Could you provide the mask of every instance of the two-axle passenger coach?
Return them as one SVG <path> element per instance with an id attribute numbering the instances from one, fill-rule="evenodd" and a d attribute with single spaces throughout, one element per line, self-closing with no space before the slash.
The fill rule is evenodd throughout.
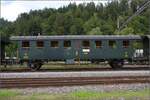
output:
<path id="1" fill-rule="evenodd" d="M 66 63 L 74 63 L 74 61 L 78 61 L 78 60 L 82 61 L 87 60 L 93 62 L 108 61 L 111 67 L 114 68 L 122 67 L 125 59 L 129 61 L 134 58 L 135 49 L 133 45 L 134 42 L 141 42 L 143 46 L 144 55 L 143 56 L 147 58 L 149 58 L 150 52 L 149 54 L 150 48 L 150 36 L 127 35 L 126 35 L 65 35 L 61 36 L 12 36 L 11 39 L 18 42 L 18 52 L 19 58 L 21 62 L 27 62 L 29 67 L 36 70 L 40 68 L 45 61 L 66 61 Z"/>

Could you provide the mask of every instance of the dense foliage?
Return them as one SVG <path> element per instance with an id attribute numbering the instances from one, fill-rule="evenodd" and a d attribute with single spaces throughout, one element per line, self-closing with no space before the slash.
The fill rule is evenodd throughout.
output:
<path id="1" fill-rule="evenodd" d="M 149 34 L 149 21 L 150 9 L 146 9 L 139 15 L 134 18 L 121 32 L 117 32 L 117 26 L 122 24 L 125 20 L 135 12 L 136 12 L 137 8 L 141 6 L 147 0 L 132 0 L 130 4 L 129 1 L 131 0 L 120 0 L 118 3 L 118 0 L 113 0 L 115 1 L 110 2 L 104 6 L 104 5 L 100 3 L 101 4 L 95 5 L 93 2 L 85 4 L 85 3 L 77 5 L 74 3 L 67 6 L 56 9 L 48 8 L 46 8 L 42 10 L 32 10 L 28 13 L 23 13 L 19 15 L 17 19 L 13 22 L 9 22 L 1 18 L 0 21 L 0 32 L 2 36 L 19 35 L 35 35 L 39 33 L 43 34 L 44 35 L 72 35 L 91 34 L 89 35 L 96 34 L 100 35 L 103 34 Z"/>
<path id="2" fill-rule="evenodd" d="M 13 22 L 10 22 L 1 18 L 0 19 L 0 35 L 3 37 L 8 37 L 14 35 L 36 35 L 40 33 L 43 35 L 84 35 L 95 35 L 93 34 L 99 35 L 120 34 L 125 34 L 123 35 L 132 34 L 138 34 L 140 35 L 149 34 L 150 24 L 150 9 L 146 8 L 141 14 L 135 17 L 134 17 L 132 21 L 126 25 L 126 27 L 119 32 L 117 31 L 118 26 L 119 26 L 130 16 L 137 11 L 138 7 L 140 7 L 148 0 L 132 0 L 129 2 L 130 0 L 120 0 L 118 3 L 118 0 L 115 0 L 105 5 L 101 4 L 95 5 L 93 2 L 85 4 L 85 3 L 77 5 L 74 3 L 67 6 L 56 9 L 48 8 L 46 8 L 42 10 L 32 10 L 28 13 L 23 13 L 19 15 L 17 19 Z M 11 56 L 16 55 L 16 50 L 17 46 L 16 44 L 14 45 L 10 44 L 5 48 L 8 56 Z"/>

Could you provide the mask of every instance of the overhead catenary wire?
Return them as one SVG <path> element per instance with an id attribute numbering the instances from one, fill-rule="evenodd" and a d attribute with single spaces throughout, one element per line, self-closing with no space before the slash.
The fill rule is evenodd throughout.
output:
<path id="1" fill-rule="evenodd" d="M 142 12 L 143 12 L 143 10 L 147 8 L 150 4 L 150 1 L 149 0 L 147 1 L 139 8 L 137 10 L 132 16 L 128 17 L 128 19 L 119 27 L 118 31 L 122 30 L 134 17 L 138 15 Z"/>

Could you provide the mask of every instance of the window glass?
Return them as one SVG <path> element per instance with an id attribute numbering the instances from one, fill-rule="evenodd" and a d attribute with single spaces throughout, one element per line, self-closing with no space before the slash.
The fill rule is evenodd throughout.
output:
<path id="1" fill-rule="evenodd" d="M 90 47 L 90 42 L 86 40 L 87 41 L 82 41 L 82 46 L 88 48 Z"/>
<path id="2" fill-rule="evenodd" d="M 71 41 L 67 40 L 68 41 L 64 41 L 64 47 L 71 47 Z"/>
<path id="3" fill-rule="evenodd" d="M 37 41 L 37 47 L 44 47 L 44 42 L 42 41 Z"/>
<path id="4" fill-rule="evenodd" d="M 129 41 L 128 40 L 124 40 L 123 42 L 123 46 L 124 48 L 128 48 L 129 46 Z"/>
<path id="5" fill-rule="evenodd" d="M 58 47 L 58 41 L 51 41 L 51 47 L 55 47 L 54 48 Z"/>
<path id="6" fill-rule="evenodd" d="M 110 40 L 109 43 L 109 47 L 114 48 L 116 48 L 116 41 L 112 40 Z"/>
<path id="7" fill-rule="evenodd" d="M 101 48 L 102 46 L 102 42 L 100 41 L 95 41 L 96 48 Z"/>
<path id="8" fill-rule="evenodd" d="M 22 47 L 29 47 L 30 45 L 29 46 L 29 41 L 22 41 Z"/>

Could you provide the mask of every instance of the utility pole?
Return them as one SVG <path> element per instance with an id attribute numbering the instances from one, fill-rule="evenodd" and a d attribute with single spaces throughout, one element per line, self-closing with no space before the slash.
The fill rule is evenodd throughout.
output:
<path id="1" fill-rule="evenodd" d="M 120 24 L 119 17 L 117 19 L 117 29 L 121 28 L 120 27 Z"/>

